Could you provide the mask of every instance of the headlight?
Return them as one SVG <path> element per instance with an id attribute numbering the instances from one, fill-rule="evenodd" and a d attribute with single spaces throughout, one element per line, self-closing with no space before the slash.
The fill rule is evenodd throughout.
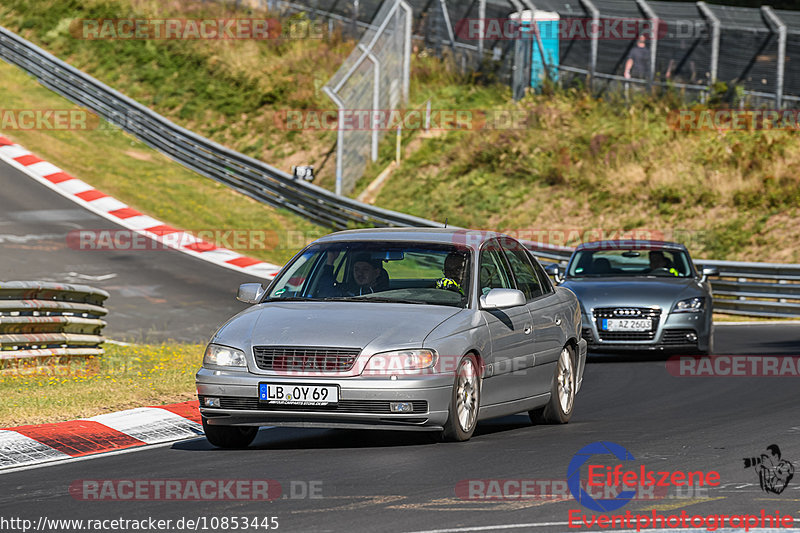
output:
<path id="1" fill-rule="evenodd" d="M 702 312 L 704 308 L 705 297 L 696 297 L 692 298 L 683 300 L 677 302 L 674 307 L 672 313 L 688 312 Z"/>
<path id="2" fill-rule="evenodd" d="M 412 350 L 402 350 L 380 353 L 372 356 L 364 369 L 363 373 L 376 373 L 380 374 L 389 373 L 397 373 L 412 370 L 422 370 L 432 367 L 436 363 L 437 355 L 435 351 L 424 349 L 414 349 Z"/>
<path id="3" fill-rule="evenodd" d="M 203 363 L 205 365 L 236 367 L 246 367 L 245 356 L 243 351 L 225 346 L 209 344 L 205 352 Z"/>

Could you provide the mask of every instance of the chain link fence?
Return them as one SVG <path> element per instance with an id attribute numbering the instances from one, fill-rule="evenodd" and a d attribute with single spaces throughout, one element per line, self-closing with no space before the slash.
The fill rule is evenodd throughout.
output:
<path id="1" fill-rule="evenodd" d="M 374 163 L 378 158 L 378 144 L 386 132 L 385 124 L 390 121 L 391 110 L 396 110 L 408 102 L 411 49 L 411 32 L 412 10 L 404 1 L 384 2 L 362 35 L 360 41 L 335 74 L 323 89 L 338 107 L 338 130 L 336 162 L 336 194 L 345 194 L 352 191 L 358 179 L 363 175 L 369 157 Z"/>
<path id="2" fill-rule="evenodd" d="M 558 21 L 556 37 L 559 61 L 545 64 L 553 80 L 565 85 L 579 80 L 597 91 L 623 91 L 632 87 L 673 86 L 685 91 L 688 98 L 705 100 L 715 91 L 714 82 L 726 82 L 727 93 L 720 95 L 736 105 L 757 104 L 780 108 L 795 107 L 800 98 L 800 68 L 792 66 L 800 57 L 800 12 L 768 8 L 746 8 L 711 4 L 654 0 L 422 0 L 406 0 L 413 12 L 412 38 L 415 46 L 430 49 L 439 56 L 449 57 L 464 70 L 478 70 L 487 77 L 512 86 L 515 97 L 520 98 L 526 88 L 541 83 L 535 76 L 529 81 L 531 56 L 536 54 L 536 36 L 529 32 L 491 32 L 492 25 L 523 11 L 536 12 L 539 21 L 555 16 Z M 357 35 L 369 28 L 377 12 L 394 0 L 257 0 L 272 9 L 283 12 L 308 12 Z M 646 33 L 645 48 L 651 59 L 645 73 L 625 78 L 626 63 L 635 47 L 638 33 Z M 591 28 L 600 28 L 592 36 Z"/>

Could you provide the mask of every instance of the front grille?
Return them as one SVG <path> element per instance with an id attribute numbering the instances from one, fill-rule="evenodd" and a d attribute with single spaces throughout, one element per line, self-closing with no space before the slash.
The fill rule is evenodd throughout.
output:
<path id="1" fill-rule="evenodd" d="M 666 329 L 663 334 L 661 344 L 666 345 L 679 345 L 696 344 L 696 341 L 689 341 L 686 336 L 689 334 L 696 334 L 695 330 L 691 329 Z"/>
<path id="2" fill-rule="evenodd" d="M 378 400 L 340 400 L 338 404 L 313 406 L 301 405 L 273 405 L 262 402 L 257 398 L 243 397 L 224 397 L 219 397 L 221 409 L 240 410 L 285 411 L 320 412 L 332 412 L 378 414 L 395 414 L 390 409 L 390 401 Z M 409 402 L 413 405 L 413 413 L 427 413 L 428 409 L 427 401 L 421 400 L 414 400 Z M 204 396 L 198 395 L 200 406 L 204 407 Z"/>
<path id="3" fill-rule="evenodd" d="M 304 372 L 340 372 L 349 371 L 353 366 L 361 350 L 360 348 L 341 348 L 290 346 L 254 346 L 253 349 L 256 365 L 263 370 Z"/>
<path id="4" fill-rule="evenodd" d="M 599 336 L 602 341 L 646 341 L 654 339 L 658 326 L 661 314 L 661 308 L 629 307 L 608 307 L 606 308 L 594 308 L 593 314 L 597 324 L 597 328 Z M 603 318 L 650 318 L 652 321 L 652 330 L 641 332 L 610 332 L 602 330 L 601 326 Z"/>
<path id="5" fill-rule="evenodd" d="M 587 341 L 587 343 L 591 344 L 594 343 L 594 340 L 591 328 L 582 328 L 581 333 L 582 338 Z"/>

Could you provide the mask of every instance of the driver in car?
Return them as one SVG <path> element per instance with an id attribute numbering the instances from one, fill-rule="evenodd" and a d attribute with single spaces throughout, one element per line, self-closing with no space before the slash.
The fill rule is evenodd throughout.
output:
<path id="1" fill-rule="evenodd" d="M 357 296 L 389 290 L 389 278 L 382 266 L 382 260 L 373 258 L 369 253 L 357 253 L 353 259 L 352 279 L 344 283 L 336 283 L 334 277 L 333 264 L 339 252 L 328 252 L 321 278 L 320 285 L 323 289 L 323 296 L 332 296 L 336 295 Z"/>
<path id="2" fill-rule="evenodd" d="M 651 251 L 649 255 L 650 268 L 650 272 L 653 273 L 659 270 L 670 273 L 674 276 L 678 276 L 679 274 L 677 270 L 670 266 L 670 262 L 665 256 L 663 252 L 657 250 L 655 251 Z"/>

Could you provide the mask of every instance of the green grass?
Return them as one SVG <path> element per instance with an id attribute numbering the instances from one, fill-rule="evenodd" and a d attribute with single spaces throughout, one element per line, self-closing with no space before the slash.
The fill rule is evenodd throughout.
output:
<path id="1" fill-rule="evenodd" d="M 105 356 L 86 359 L 75 358 L 56 364 L 14 363 L 6 361 L 0 364 L 0 394 L 5 399 L 0 408 L 0 426 L 5 427 L 77 419 L 130 408 L 179 402 L 195 399 L 194 375 L 202 363 L 204 346 L 184 344 L 141 345 L 123 346 L 105 344 Z"/>

